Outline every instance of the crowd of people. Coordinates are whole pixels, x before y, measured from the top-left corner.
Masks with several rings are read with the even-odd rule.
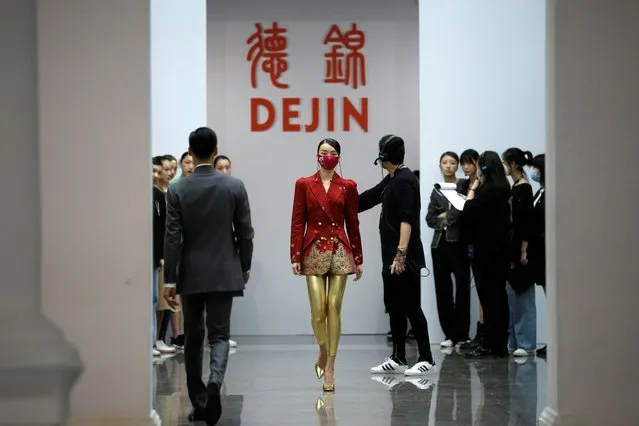
[[[459,345],[460,349],[471,350],[467,355],[471,357],[512,354],[516,357],[524,357],[534,354],[545,355],[545,347],[537,350],[536,323],[535,284],[545,287],[545,222],[544,218],[545,154],[534,155],[518,148],[509,148],[501,156],[489,150],[481,154],[471,149],[464,151],[460,157],[455,152],[446,152],[440,156],[439,166],[445,182],[456,184],[458,193],[466,199],[462,212],[458,210],[438,191],[433,189],[425,221],[435,232],[431,246],[438,313],[441,326],[446,337],[440,346],[449,347]],[[475,337],[469,341],[470,323],[470,291],[472,275],[480,302],[480,316]],[[529,179],[540,184],[540,189],[534,195]],[[459,180],[456,173],[460,165],[467,178]],[[508,178],[512,179],[512,188]]]
[[[166,194],[170,185],[174,184],[183,178],[193,174],[194,168],[193,158],[188,151],[182,154],[179,161],[172,154],[152,157],[153,188],[154,246],[154,293],[153,300],[156,316],[153,320],[153,355],[157,357],[168,354],[172,354],[184,349],[184,336],[183,317],[179,301],[175,307],[171,307],[162,296],[164,289],[164,239],[166,219]],[[214,158],[214,167],[219,173],[231,174],[231,161],[227,156],[219,155]],[[170,324],[172,337],[167,341],[167,333]],[[231,348],[237,347],[237,342],[230,340]],[[178,167],[181,173],[177,175]]]
[[[469,358],[516,356],[528,356],[536,350],[536,316],[534,284],[545,287],[544,218],[544,154],[535,156],[514,147],[500,155],[490,150],[481,154],[471,149],[462,153],[444,152],[438,163],[446,184],[453,184],[464,205],[454,205],[435,185],[424,221],[435,231],[431,245],[438,314],[445,337],[441,347],[466,349]],[[341,308],[349,274],[356,280],[362,279],[364,261],[358,215],[381,204],[379,226],[384,302],[390,321],[392,351],[389,357],[369,369],[372,374],[402,374],[415,380],[434,371],[435,363],[431,349],[427,320],[421,307],[421,271],[427,267],[420,232],[422,217],[419,172],[410,170],[404,163],[406,153],[403,138],[390,134],[380,139],[374,163],[388,172],[377,185],[360,193],[355,181],[335,173],[341,157],[341,143],[331,138],[321,140],[316,148],[317,173],[296,180],[293,201],[290,238],[290,258],[293,275],[305,277],[309,296],[311,324],[319,352],[313,369],[325,392],[335,392],[335,364],[341,331]],[[189,149],[178,161],[170,155],[153,158],[154,265],[156,317],[153,331],[154,353],[177,351],[184,346],[187,386],[193,409],[188,419],[215,424],[221,413],[220,395],[230,348],[230,318],[233,297],[241,296],[249,279],[253,248],[253,234],[248,197],[241,181],[231,176],[231,160],[218,154],[216,133],[209,128],[198,128],[189,136]],[[473,276],[481,307],[476,336],[470,340],[470,295]],[[207,384],[202,383],[202,345],[206,326],[210,349],[210,374]],[[410,335],[417,341],[418,358],[411,364],[406,355],[406,341]],[[542,185],[534,196],[528,177]],[[164,339],[170,323],[174,334],[169,345]],[[467,179],[456,178],[460,164]],[[182,176],[176,176],[179,163]]]

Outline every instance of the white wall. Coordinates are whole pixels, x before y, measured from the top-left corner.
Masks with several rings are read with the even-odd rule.
[[[153,155],[172,154],[179,159],[181,154],[188,149],[188,136],[191,131],[206,124],[206,78],[206,0],[193,0],[178,2],[171,0],[151,0],[151,46],[152,146]]]
[[[537,154],[545,152],[545,3],[540,1],[510,0],[494,0],[478,2],[474,0],[440,1],[435,0],[421,0],[419,13],[420,73],[420,118],[422,203],[426,207],[432,188],[431,184],[442,179],[437,165],[441,153],[450,150],[460,153],[469,147],[478,151],[493,150],[500,154],[509,147],[517,147]],[[422,303],[430,321],[431,341],[438,341],[444,337],[438,322],[433,280],[432,275],[423,281]],[[545,298],[542,289],[537,286],[538,328],[538,341],[546,342],[546,321]],[[425,227],[422,232],[424,245],[429,246],[433,231]],[[476,294],[473,289],[473,332],[477,314]],[[433,265],[428,252],[428,264]]]
[[[418,25],[415,2],[411,0],[375,0],[364,3],[357,0],[313,2],[301,2],[293,0],[239,0],[232,2],[209,2],[208,68],[208,123],[220,135],[220,151],[232,157],[234,174],[245,182],[250,197],[256,234],[252,276],[244,298],[237,301],[233,316],[233,334],[310,334],[308,299],[304,279],[293,277],[290,270],[289,249],[290,220],[294,183],[298,177],[312,175],[316,170],[315,151],[319,140],[332,136],[342,143],[344,176],[356,179],[361,191],[375,184],[382,178],[381,169],[372,164],[377,152],[377,141],[387,132],[403,136],[407,142],[409,168],[418,166]],[[325,126],[314,133],[283,133],[278,126],[265,133],[251,133],[249,123],[249,98],[268,97],[277,103],[281,97],[348,97],[355,100],[365,96],[369,98],[370,126],[368,134],[355,127],[350,133],[325,131]],[[388,322],[382,303],[381,264],[377,224],[380,210],[376,209],[360,216],[363,239],[365,275],[361,282],[349,284],[343,307],[343,333],[382,333],[388,330]],[[366,53],[368,85],[358,90],[324,85],[324,48],[322,41],[331,24],[347,25],[354,21],[367,35]],[[290,69],[281,80],[292,85],[286,90],[273,89],[264,76],[257,89],[252,89],[249,82],[250,64],[245,60],[248,49],[246,41],[253,32],[255,22],[263,22],[266,28],[275,20],[288,29]],[[302,102],[302,123],[308,119],[308,101]]]

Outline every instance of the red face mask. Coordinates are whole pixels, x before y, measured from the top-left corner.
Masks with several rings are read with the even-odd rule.
[[[331,170],[335,169],[339,162],[339,156],[335,155],[318,155],[317,158],[318,162],[323,169]]]

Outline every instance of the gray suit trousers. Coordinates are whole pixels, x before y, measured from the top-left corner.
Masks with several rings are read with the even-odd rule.
[[[233,296],[233,292],[211,292],[205,293],[182,295],[182,307],[184,318],[185,344],[184,352],[188,394],[192,405],[197,411],[206,408],[207,398],[206,386],[202,380],[203,350],[203,343],[205,335],[204,313],[206,310],[206,329],[210,351],[210,372],[208,383],[222,384],[225,376],[229,353],[230,324]]]

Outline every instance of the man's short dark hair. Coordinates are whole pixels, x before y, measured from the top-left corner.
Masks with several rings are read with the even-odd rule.
[[[152,159],[152,165],[157,166],[163,166],[164,156],[154,156]]]
[[[216,134],[212,129],[205,127],[201,127],[190,133],[189,139],[189,148],[195,157],[201,160],[209,159],[213,155],[217,148],[217,138]]]

